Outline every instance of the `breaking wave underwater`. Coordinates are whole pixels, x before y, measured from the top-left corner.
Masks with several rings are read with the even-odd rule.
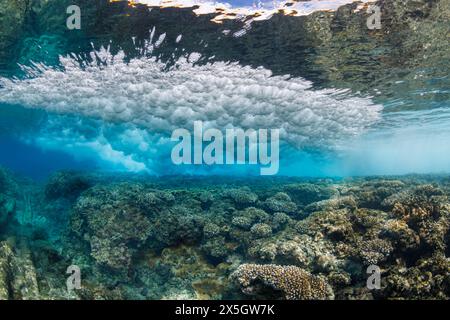
[[[200,55],[195,53],[179,59],[175,65],[166,70],[166,65],[155,58],[141,57],[125,63],[123,51],[114,56],[105,48],[91,54],[93,62],[80,65],[76,57],[61,57],[61,69],[38,64],[23,68],[27,75],[21,79],[1,79],[0,103],[38,109],[49,112],[48,120],[33,139],[36,144],[46,148],[66,151],[75,155],[95,153],[103,160],[131,171],[149,171],[155,173],[166,173],[170,166],[161,164],[170,161],[170,150],[173,144],[170,140],[170,133],[177,128],[192,129],[194,121],[202,120],[206,127],[216,128],[269,129],[280,129],[285,148],[293,151],[301,149],[325,151],[344,147],[345,140],[356,137],[380,119],[381,106],[375,104],[368,98],[354,97],[344,90],[312,90],[310,82],[303,79],[286,76],[273,76],[269,69],[241,66],[237,63],[219,62],[195,65]]]
[[[170,153],[174,143],[170,141],[171,132],[178,128],[192,129],[194,121],[201,120],[208,128],[281,129],[280,175],[307,176],[335,176],[446,172],[450,171],[450,164],[446,160],[450,154],[450,133],[442,124],[446,117],[446,107],[402,112],[390,112],[396,102],[384,101],[350,89],[318,88],[310,81],[298,76],[274,74],[269,68],[250,66],[240,62],[221,61],[192,51],[181,55],[170,66],[151,52],[168,41],[163,32],[156,40],[154,28],[145,53],[131,59],[122,51],[113,54],[109,48],[93,48],[88,58],[75,54],[59,57],[59,63],[52,65],[41,62],[21,67],[22,76],[0,77],[0,101],[2,120],[0,147],[11,150],[11,154],[2,153],[0,161],[15,169],[37,176],[64,168],[92,168],[156,174],[258,174],[259,170],[254,166],[176,166],[171,163]],[[425,126],[423,119],[442,109],[435,121],[427,121]],[[28,158],[35,158],[34,164],[26,164]],[[41,163],[41,170],[34,168]],[[182,39],[182,34],[175,41]]]

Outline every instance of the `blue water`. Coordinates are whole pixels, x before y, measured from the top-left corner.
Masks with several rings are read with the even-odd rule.
[[[55,171],[64,170],[92,170],[97,168],[92,162],[86,161],[78,161],[70,154],[61,151],[53,150],[45,150],[34,145],[27,144],[17,139],[12,138],[0,137],[0,150],[4,150],[0,154],[0,165],[8,168],[20,174],[36,180],[42,180],[46,178]]]
[[[429,71],[424,80],[420,79],[424,70],[409,71],[408,77],[399,76],[397,71],[374,89],[370,87],[370,79],[366,79],[367,89],[359,91],[331,81],[325,82],[306,66],[298,66],[296,61],[286,60],[280,68],[279,61],[263,63],[263,69],[245,61],[252,59],[238,49],[228,54],[237,64],[231,67],[226,65],[227,40],[209,50],[207,44],[202,43],[201,61],[215,61],[215,65],[209,69],[198,67],[194,56],[199,48],[193,48],[181,37],[174,41],[180,31],[170,32],[156,26],[156,31],[144,35],[150,45],[144,50],[133,40],[136,46],[121,55],[121,46],[109,49],[101,46],[116,41],[117,34],[89,37],[82,32],[74,34],[77,41],[69,42],[56,33],[35,31],[21,43],[25,47],[17,51],[14,63],[3,69],[0,90],[1,125],[0,132],[0,164],[34,179],[42,179],[55,171],[64,169],[145,172],[158,175],[173,174],[199,174],[258,175],[259,166],[217,165],[173,165],[170,156],[174,143],[170,141],[171,132],[178,128],[192,129],[192,121],[201,120],[222,131],[229,125],[246,129],[282,128],[279,175],[310,176],[344,176],[450,172],[450,126],[449,77]],[[131,30],[122,34],[128,47],[135,34]],[[168,71],[161,66],[174,61],[182,66]],[[254,1],[242,0],[231,3],[236,6],[251,6]],[[160,58],[172,53],[174,60]],[[270,62],[274,55],[269,53],[266,58]],[[65,56],[76,50],[78,55]],[[93,47],[86,44],[94,40]],[[267,76],[273,70],[273,77]]]

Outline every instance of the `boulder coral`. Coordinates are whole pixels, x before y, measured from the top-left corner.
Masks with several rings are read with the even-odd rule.
[[[136,249],[146,241],[151,232],[151,225],[149,220],[141,210],[135,204],[135,197],[140,186],[129,187],[125,184],[121,184],[110,187],[95,187],[87,191],[80,197],[75,205],[71,221],[72,230],[76,235],[89,242],[91,249],[91,255],[97,262],[115,269],[127,269],[131,262],[132,256]]]

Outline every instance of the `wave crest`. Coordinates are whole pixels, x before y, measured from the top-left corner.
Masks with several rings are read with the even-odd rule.
[[[170,68],[156,58],[140,57],[125,63],[123,51],[113,56],[107,48],[92,52],[95,62],[85,63],[82,67],[75,56],[60,57],[62,69],[38,64],[27,70],[29,77],[22,79],[0,79],[0,103],[18,104],[31,108],[40,108],[60,114],[72,114],[96,118],[116,123],[128,123],[159,133],[168,133],[178,127],[191,128],[194,121],[201,120],[206,126],[222,129],[234,127],[247,128],[279,128],[283,139],[297,147],[304,148],[336,147],[345,139],[359,135],[380,119],[382,107],[373,103],[370,98],[353,97],[341,90],[330,89],[314,90],[311,83],[302,78],[292,78],[288,76],[275,76],[267,69],[242,66],[237,63],[217,62],[197,65],[193,62],[199,58],[195,55],[181,58]]]

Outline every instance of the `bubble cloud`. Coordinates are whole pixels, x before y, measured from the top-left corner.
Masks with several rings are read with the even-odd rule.
[[[112,123],[127,123],[160,134],[168,134],[176,128],[192,128],[194,121],[200,120],[208,127],[222,129],[237,127],[245,129],[276,128],[281,130],[281,139],[298,148],[337,148],[342,141],[361,134],[380,119],[382,107],[373,103],[370,99],[352,96],[347,92],[331,89],[314,90],[311,83],[303,79],[286,76],[275,76],[267,69],[242,66],[237,63],[219,62],[196,65],[191,57],[182,58],[170,70],[165,70],[166,65],[155,58],[141,57],[125,63],[123,52],[113,56],[107,48],[91,54],[103,63],[94,62],[81,66],[74,57],[60,57],[62,69],[37,64],[27,70],[30,76],[23,79],[0,79],[0,103],[19,104],[29,108],[41,108],[53,113],[75,115],[100,119]]]

